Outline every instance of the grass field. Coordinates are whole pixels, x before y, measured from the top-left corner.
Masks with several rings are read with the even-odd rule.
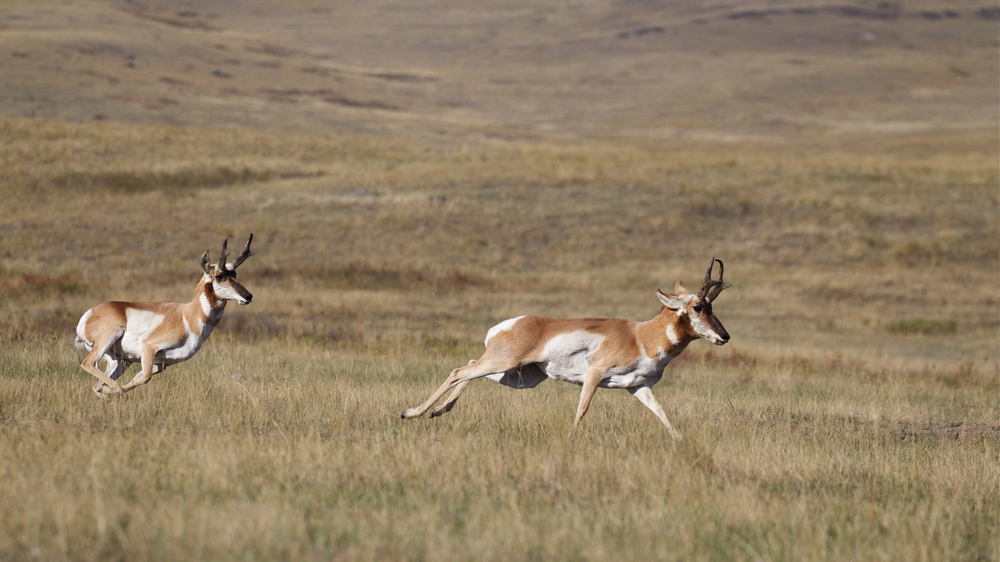
[[[6,0],[0,4],[0,560],[442,560],[798,560],[998,561],[1000,550],[1000,10],[978,0],[685,2],[496,0],[480,7],[450,0],[334,2],[327,0]],[[570,432],[580,388],[556,382],[519,392],[484,380],[473,384],[452,413],[437,419],[399,420],[399,412],[423,402],[451,370],[479,356],[487,329],[512,316],[652,318],[659,308],[655,289],[697,288],[711,257],[723,259],[728,283],[714,310],[733,338],[724,348],[696,341],[668,369],[654,391],[685,440],[674,444],[656,417],[624,391],[600,390],[576,434]],[[121,398],[100,400],[72,342],[82,312],[108,300],[191,299],[205,249],[215,258],[227,234],[241,241],[252,231],[255,255],[239,268],[253,304],[231,307],[202,351]]]
[[[423,398],[442,373],[466,356],[410,346],[382,353],[335,350],[287,340],[244,341],[221,333],[199,357],[122,400],[100,401],[89,393],[90,381],[70,370],[76,361],[65,346],[49,352],[36,341],[24,353],[6,354],[3,366],[3,552],[5,558],[82,559],[623,559],[814,559],[981,560],[996,555],[998,463],[993,385],[847,371],[839,363],[758,362],[746,374],[706,356],[676,366],[671,380],[656,389],[687,440],[674,447],[657,421],[626,393],[601,392],[578,434],[568,435],[577,389],[548,382],[529,394],[482,383],[471,390],[458,408],[440,420],[403,423],[390,414]]]
[[[0,558],[55,560],[387,560],[602,560],[996,560],[1000,551],[1000,351],[998,347],[998,177],[995,134],[909,135],[879,146],[838,142],[724,148],[710,143],[497,142],[472,144],[100,123],[80,124],[6,118],[0,122],[0,257],[0,342]],[[659,307],[653,292],[679,279],[696,287],[711,256],[725,260],[728,289],[715,308],[734,340],[722,349],[697,341],[672,365],[655,392],[686,440],[674,446],[656,419],[624,391],[599,391],[579,433],[569,433],[579,388],[552,382],[522,393],[487,382],[474,383],[453,413],[438,419],[398,420],[397,413],[424,400],[450,370],[478,356],[487,328],[518,313],[650,319]],[[232,305],[202,352],[120,399],[98,400],[72,346],[73,328],[82,311],[104,300],[183,300],[191,296],[202,251],[217,255],[223,236],[254,232],[256,254],[241,267],[240,279],[256,296],[248,307]]]

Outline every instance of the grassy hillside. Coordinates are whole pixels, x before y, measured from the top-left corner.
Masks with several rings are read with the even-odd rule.
[[[320,133],[345,132],[425,138],[588,138],[708,140],[741,143],[849,135],[880,136],[907,133],[988,131],[995,136],[1000,116],[997,7],[979,0],[914,0],[903,3],[868,1],[844,5],[806,0],[774,0],[738,4],[695,1],[682,3],[581,1],[569,4],[500,0],[484,8],[447,0],[383,1],[347,5],[320,0],[277,2],[270,0],[7,0],[0,9],[0,115],[78,121],[117,121],[203,126],[219,126]]]
[[[529,144],[450,145],[343,137],[282,136],[232,131],[5,121],[2,154],[8,198],[4,199],[3,281],[12,299],[35,303],[28,315],[14,305],[5,312],[10,326],[66,334],[94,299],[185,299],[198,276],[197,260],[206,248],[216,255],[225,234],[258,236],[254,292],[263,297],[232,322],[240,329],[279,336],[330,333],[360,341],[390,339],[406,333],[443,331],[451,337],[476,340],[490,323],[534,309],[555,316],[652,316],[658,308],[652,292],[679,279],[695,286],[712,255],[723,259],[734,282],[722,316],[749,345],[826,352],[913,368],[996,362],[997,172],[994,162],[969,156],[910,159],[830,153],[804,158],[773,149],[720,154],[711,145]],[[924,338],[944,337],[948,343],[929,345]],[[916,329],[922,323],[948,329]]]

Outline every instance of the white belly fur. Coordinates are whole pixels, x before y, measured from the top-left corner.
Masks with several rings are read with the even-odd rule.
[[[604,340],[604,336],[581,330],[559,335],[551,339],[545,346],[541,354],[541,360],[537,365],[551,378],[577,384],[583,384],[584,377],[589,367],[590,358]]]
[[[129,361],[136,362],[140,361],[141,357],[143,344],[150,334],[154,330],[161,324],[164,318],[162,315],[140,309],[128,308],[126,312],[127,323],[125,332],[120,341],[123,358]]]
[[[541,360],[533,365],[542,373],[549,378],[582,385],[592,357],[604,340],[604,336],[582,330],[559,335],[548,342],[541,353]],[[661,351],[651,358],[642,352],[632,364],[618,367],[608,371],[599,386],[606,388],[631,388],[648,384],[654,384],[662,378],[663,370],[673,357]],[[537,371],[523,369],[520,377],[516,371],[486,375],[489,379],[514,388],[532,388],[543,380]],[[504,321],[489,329],[484,343],[488,344],[491,339],[500,333],[511,329],[522,316]]]
[[[536,364],[549,378],[582,385],[593,355],[604,340],[604,336],[584,331],[577,331],[555,337],[545,347],[542,353],[542,361]],[[662,352],[651,358],[642,353],[630,364],[616,367],[607,371],[598,386],[606,388],[629,388],[656,383],[662,376],[663,370],[672,357]]]
[[[140,362],[144,343],[149,336],[163,321],[163,316],[152,312],[136,309],[127,309],[127,328],[120,341],[122,359],[132,362]],[[193,333],[187,331],[186,337],[175,344],[164,349],[156,354],[155,363],[171,364],[187,360],[199,351],[204,339]]]

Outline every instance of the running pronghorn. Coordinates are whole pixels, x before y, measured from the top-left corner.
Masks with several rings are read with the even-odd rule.
[[[424,404],[404,411],[400,417],[407,419],[423,415],[453,386],[453,391],[446,401],[431,412],[432,418],[451,410],[466,387],[474,379],[484,377],[517,389],[532,388],[547,378],[574,383],[583,387],[573,426],[574,430],[586,412],[597,387],[627,389],[658,417],[675,440],[682,436],[673,428],[650,388],[662,378],[664,368],[693,341],[702,337],[717,345],[724,345],[731,338],[713,311],[713,302],[730,284],[723,282],[724,263],[713,258],[698,294],[690,293],[678,280],[673,294],[667,295],[658,290],[657,296],[663,306],[656,317],[646,323],[620,319],[556,319],[535,315],[522,316],[504,321],[489,330],[485,340],[486,349],[481,358],[453,371]],[[716,261],[720,267],[718,280],[711,277]]]
[[[96,306],[83,314],[77,326],[76,347],[89,352],[80,367],[100,380],[92,389],[100,396],[111,393],[120,394],[145,383],[168,366],[191,358],[201,347],[221,319],[228,299],[245,305],[252,301],[252,294],[236,280],[236,268],[254,253],[249,250],[254,235],[250,234],[243,251],[231,262],[227,263],[229,236],[224,240],[218,264],[211,264],[206,250],[201,259],[202,277],[197,286],[193,300],[187,303],[173,302],[150,303],[113,301]],[[141,371],[126,385],[120,386],[117,380],[131,364],[141,362]],[[106,369],[103,373],[97,368],[100,360],[106,361]]]

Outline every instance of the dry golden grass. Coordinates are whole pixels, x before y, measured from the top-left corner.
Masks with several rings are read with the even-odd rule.
[[[624,392],[602,391],[577,435],[568,434],[578,392],[573,386],[548,383],[529,393],[485,383],[475,384],[454,412],[437,420],[400,421],[392,414],[424,397],[432,383],[468,355],[435,353],[415,344],[381,353],[332,350],[296,340],[256,340],[221,334],[195,359],[120,400],[98,400],[89,390],[90,382],[73,370],[77,357],[65,345],[49,351],[49,341],[27,340],[25,349],[5,353],[0,400],[2,406],[3,554],[15,560],[39,551],[43,559],[488,559],[872,559],[988,559],[995,556],[1000,474],[993,384],[943,385],[931,378],[851,372],[834,363],[758,362],[752,368],[696,359],[677,365],[658,393],[687,439],[674,447],[655,418]]]
[[[5,294],[0,320],[0,559],[459,559],[986,560],[1000,554],[1000,428],[998,403],[998,177],[995,136],[912,136],[883,147],[772,145],[734,151],[709,144],[489,143],[470,145],[230,131],[4,120],[0,122],[0,286]],[[552,382],[527,393],[478,382],[447,417],[400,422],[396,413],[423,400],[449,371],[478,355],[486,328],[525,311],[558,316],[652,317],[655,290],[679,279],[695,286],[712,255],[724,259],[730,283],[716,309],[734,339],[722,349],[696,342],[655,390],[686,441],[673,446],[657,420],[625,392],[601,391],[577,435],[568,433],[579,389]],[[119,400],[98,400],[71,344],[73,327],[83,310],[108,299],[178,300],[190,297],[203,250],[217,254],[223,236],[253,232],[256,252],[239,276],[256,297],[250,307],[232,307],[202,352]]]

